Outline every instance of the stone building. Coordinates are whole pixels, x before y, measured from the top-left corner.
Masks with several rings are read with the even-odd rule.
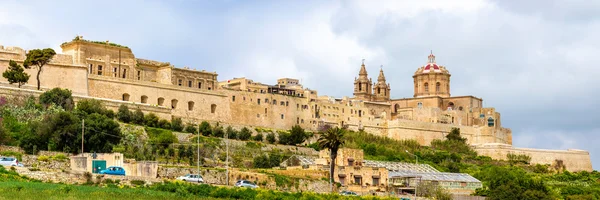
[[[137,58],[131,48],[108,42],[88,41],[79,36],[61,45],[62,54],[57,54],[45,68],[40,76],[42,91],[57,87],[70,89],[77,96],[102,100],[114,110],[122,103],[132,108],[138,107],[147,113],[151,112],[164,119],[181,118],[190,123],[205,121],[275,129],[288,129],[295,124],[314,132],[324,125],[343,126],[353,130],[363,130],[369,133],[398,140],[414,139],[422,145],[429,145],[434,139],[444,139],[452,128],[460,128],[462,136],[478,148],[488,144],[501,144],[510,146],[486,146],[480,153],[499,159],[509,151],[527,154],[541,164],[552,164],[558,160],[566,164],[568,171],[592,170],[588,151],[524,151],[512,147],[512,131],[501,124],[501,115],[492,107],[483,107],[483,99],[473,96],[450,96],[450,73],[445,67],[437,63],[434,55],[430,54],[425,65],[418,68],[414,75],[414,95],[410,98],[391,99],[391,89],[381,68],[376,83],[369,77],[364,59],[360,66],[358,76],[354,82],[353,96],[338,98],[318,95],[317,91],[306,88],[296,78],[280,78],[276,84],[262,84],[246,78],[236,78],[219,82],[217,73],[185,67],[177,67],[169,63]],[[22,64],[26,52],[21,48],[0,46],[0,71],[6,71],[10,59]],[[0,93],[9,94],[15,90],[35,89],[36,80],[32,79],[20,89],[14,89],[5,78],[0,78]],[[26,74],[35,74],[35,69],[25,69]]]

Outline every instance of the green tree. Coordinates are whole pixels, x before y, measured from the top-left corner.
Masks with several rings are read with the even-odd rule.
[[[274,144],[276,142],[276,138],[274,133],[272,132],[268,134],[267,133],[266,139],[270,144]]]
[[[294,125],[290,131],[289,145],[297,145],[302,143],[307,139],[307,135],[305,132],[305,130],[298,125]]]
[[[191,133],[193,134],[197,134],[197,130],[195,125],[190,123],[188,123],[185,128],[185,132]]]
[[[333,193],[333,186],[331,181],[334,180],[334,176],[335,162],[339,148],[345,143],[344,137],[346,130],[338,127],[334,127],[336,128],[331,128],[322,133],[318,139],[319,147],[322,149],[328,149],[330,153],[330,160],[331,158],[330,167],[330,180],[331,190]]]
[[[85,143],[84,147],[86,152],[91,152],[108,153],[112,152],[113,146],[118,145],[123,137],[118,123],[112,119],[108,118],[107,116],[96,113],[94,113],[85,117],[85,134],[84,139]],[[81,139],[81,134],[78,134],[79,140]],[[78,145],[76,141],[74,145]]]
[[[10,84],[17,83],[17,84],[19,88],[23,85],[28,82],[28,81],[30,77],[31,76],[24,72],[24,68],[20,65],[18,65],[15,61],[11,60],[9,62],[9,68],[4,72],[3,72],[2,76],[8,80]]]
[[[257,141],[262,142],[263,140],[263,134],[261,133],[256,134],[254,137],[251,138],[255,141]]]
[[[461,137],[460,133],[460,129],[458,128],[453,127],[450,132],[446,137],[449,140],[458,141],[464,143],[466,142],[466,138]]]
[[[171,129],[171,124],[168,120],[164,119],[162,119],[158,121],[158,127],[165,129]]]
[[[41,87],[40,82],[40,76],[43,66],[50,62],[53,57],[56,53],[53,49],[49,48],[47,48],[42,50],[38,49],[34,49],[27,52],[25,61],[24,62],[23,66],[28,69],[32,67],[38,68],[37,69],[37,73],[36,77],[37,81],[37,88],[39,91]]]
[[[284,145],[288,145],[292,144],[290,137],[290,133],[286,132],[278,132],[279,139],[278,143]]]
[[[183,128],[183,123],[181,119],[182,118],[172,118],[171,125],[171,129],[174,131],[178,131],[176,132],[182,131],[184,127]]]
[[[38,129],[38,135],[46,135],[50,136],[48,142],[47,149],[53,151],[61,151],[66,150],[70,153],[75,153],[81,148],[77,148],[77,144],[81,144],[81,120],[76,116],[69,112],[64,111],[53,115],[47,120],[43,121],[43,126]]]
[[[187,147],[186,152],[186,156],[188,159],[189,165],[193,165],[194,163],[195,152],[193,146],[191,145]]]
[[[167,162],[168,164],[168,160],[172,159],[175,155],[175,150],[171,147],[170,146],[167,150],[167,155],[168,157]]]
[[[248,128],[244,127],[240,130],[240,131],[238,135],[238,138],[241,140],[245,141],[249,140],[251,136],[251,132]]]
[[[84,112],[82,113],[89,114],[96,113],[105,115],[107,112],[106,108],[103,106],[101,101],[94,99],[84,99],[80,101],[79,101],[76,106],[76,110],[79,111]]]
[[[132,115],[127,106],[122,104],[122,105],[119,106],[117,114],[117,119],[125,123],[127,123],[131,122]]]
[[[158,124],[159,120],[158,115],[157,117],[154,113],[150,113],[144,116],[144,123],[146,126],[153,127],[159,127]]]
[[[228,138],[231,139],[237,139],[237,131],[230,126],[227,127],[225,132],[226,132]]]
[[[70,110],[74,107],[73,102],[72,93],[70,90],[66,89],[57,88],[53,88],[53,89],[45,92],[40,95],[39,99],[41,104],[42,104],[47,107],[52,104],[59,106],[66,110]]]
[[[225,134],[224,130],[223,130],[222,126],[218,126],[218,125],[214,127],[213,126],[212,132],[212,136],[220,138],[223,138]]]
[[[132,116],[132,122],[139,125],[143,125],[144,123],[144,114],[139,107],[135,110],[135,111]]]
[[[208,122],[204,121],[202,121],[199,128],[199,132],[204,136],[208,136],[212,133],[212,129],[210,124]]]
[[[178,148],[177,153],[178,151],[177,157],[178,157],[177,161],[178,163],[187,156],[186,153],[187,153],[184,145],[179,145]]]

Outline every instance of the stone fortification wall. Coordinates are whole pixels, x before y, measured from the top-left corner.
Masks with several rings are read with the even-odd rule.
[[[56,54],[50,63],[44,66],[40,76],[41,86],[42,90],[48,90],[56,87],[67,88],[73,91],[73,94],[86,95],[88,90],[87,85],[87,69],[83,66],[73,64],[73,59],[70,55]],[[13,60],[20,65],[22,65],[25,58],[25,51],[16,47],[4,47],[0,46],[0,72],[3,72],[8,69],[10,60]],[[37,81],[36,79],[37,69],[32,68],[30,69],[25,69],[25,72],[30,75],[29,81],[22,87],[27,88],[37,88]],[[0,83],[8,83],[8,80],[0,76]]]
[[[472,144],[493,143],[509,143],[506,139],[507,133],[492,127],[480,127],[462,126],[449,124],[433,123],[423,122],[408,120],[397,119],[387,123],[387,130],[385,127],[371,128],[364,129],[371,133],[378,134],[381,136],[387,137],[398,140],[402,140],[413,139],[417,141],[422,145],[429,145],[434,139],[445,139],[445,136],[449,133],[451,129],[455,127],[460,129],[462,137],[466,138],[468,143]]]
[[[531,157],[530,164],[541,164],[556,165],[557,161],[563,163],[567,171],[592,171],[591,159],[588,151],[571,149],[567,150],[549,150],[541,149],[521,148],[517,148],[504,144],[483,144],[474,146],[478,154],[488,156],[494,159],[502,160],[506,160],[508,154],[527,155]]]

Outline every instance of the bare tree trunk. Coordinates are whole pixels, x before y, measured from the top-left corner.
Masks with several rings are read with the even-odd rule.
[[[330,156],[331,160],[330,167],[330,188],[332,193],[334,192],[333,185],[334,175],[335,165],[335,161],[337,156],[337,152],[333,152],[331,149]]]
[[[40,78],[41,70],[42,68],[38,66],[38,70],[36,78],[37,80],[37,90],[40,90]]]

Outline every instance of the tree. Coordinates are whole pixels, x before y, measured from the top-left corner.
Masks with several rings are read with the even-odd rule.
[[[73,102],[72,93],[70,90],[66,89],[57,88],[53,88],[53,89],[45,92],[40,95],[39,99],[40,103],[47,107],[52,104],[59,106],[66,110],[70,110],[74,107]]]
[[[231,139],[237,139],[237,131],[230,126],[229,125],[226,129],[226,133],[228,138]]]
[[[143,125],[144,123],[144,114],[139,107],[135,110],[135,111],[132,116],[132,122],[139,125]]]
[[[24,72],[24,68],[20,65],[18,65],[15,61],[11,60],[9,62],[9,69],[4,72],[3,72],[2,76],[8,80],[10,84],[17,83],[17,84],[19,88],[23,85],[28,82],[28,81],[30,77],[31,76]]]
[[[185,132],[192,133],[192,134],[196,134],[197,132],[196,126],[194,124],[188,123],[186,127],[185,128]]]
[[[120,104],[117,114],[117,119],[125,123],[127,123],[131,122],[132,115],[127,106],[122,104],[121,106]]]
[[[189,165],[193,165],[194,164],[193,160],[194,162],[194,150],[192,145],[191,145],[187,147],[186,152],[186,156],[188,157]]]
[[[178,131],[178,132],[183,130],[184,126],[183,128],[183,123],[181,119],[182,118],[172,118],[171,125],[171,129],[174,131]]]
[[[276,142],[276,138],[274,133],[272,132],[268,134],[267,133],[266,139],[270,144],[274,144]]]
[[[23,66],[28,69],[32,67],[38,68],[37,69],[37,73],[36,77],[37,81],[37,88],[39,91],[41,87],[40,82],[40,76],[43,66],[50,62],[53,57],[56,53],[53,49],[49,48],[47,48],[42,50],[38,49],[34,49],[27,52],[25,61],[24,62]]]
[[[96,113],[89,115],[85,118],[85,133],[84,140],[86,145],[84,145],[85,151],[89,152],[93,152],[108,153],[112,152],[113,146],[119,144],[121,140],[122,136],[120,128],[118,123],[112,119],[107,117],[107,116]],[[76,141],[81,141],[81,134],[78,134],[78,140]],[[74,145],[79,145],[80,143],[75,141]],[[80,122],[77,123],[79,128]]]
[[[261,133],[259,133],[252,138],[255,142],[256,141],[262,142],[263,140],[263,134]]]
[[[338,127],[334,127],[336,128],[331,128],[327,130],[321,134],[317,141],[321,149],[328,149],[330,153],[330,160],[331,158],[330,167],[330,180],[331,190],[333,193],[333,186],[331,181],[334,180],[334,175],[333,177],[335,166],[335,162],[339,148],[345,143],[344,137],[346,130]]]
[[[153,127],[158,127],[159,118],[153,113],[149,113],[148,115],[144,116],[144,123],[146,126]]]
[[[158,121],[158,127],[165,129],[171,129],[171,124],[168,120],[164,119],[162,119]]]
[[[215,126],[212,130],[212,135],[215,137],[221,138],[224,137],[225,132],[223,130],[222,126],[217,126],[219,125]]]
[[[212,133],[212,129],[210,124],[208,122],[204,121],[202,121],[199,128],[199,132],[204,136],[208,136]]]
[[[245,141],[249,140],[251,136],[251,133],[249,129],[245,127],[243,127],[240,131],[239,135],[238,136],[239,139]]]
[[[297,145],[302,143],[306,140],[307,136],[303,128],[302,128],[298,125],[294,125],[290,131],[290,136],[289,141],[290,145]]]
[[[179,145],[178,148],[178,155],[177,153],[178,157],[177,162],[179,163],[181,159],[185,158],[186,156],[186,150],[184,145]]]
[[[71,113],[63,111],[53,115],[47,120],[43,120],[43,124],[38,130],[38,135],[42,136],[45,135],[49,136],[49,140],[47,140],[47,149],[53,151],[63,151],[65,150],[70,153],[76,153],[80,149],[77,144],[80,144],[81,138],[81,121],[78,117]],[[40,148],[44,148],[41,145]]]
[[[90,114],[95,113],[106,115],[107,111],[105,107],[103,106],[101,101],[94,99],[83,99],[77,103],[76,110],[80,111],[86,114]],[[112,117],[108,116],[106,116],[110,118]]]
[[[446,137],[448,140],[452,140],[461,142],[465,143],[466,142],[466,138],[462,138],[460,134],[460,130],[459,128],[455,128],[453,127],[450,132]]]

